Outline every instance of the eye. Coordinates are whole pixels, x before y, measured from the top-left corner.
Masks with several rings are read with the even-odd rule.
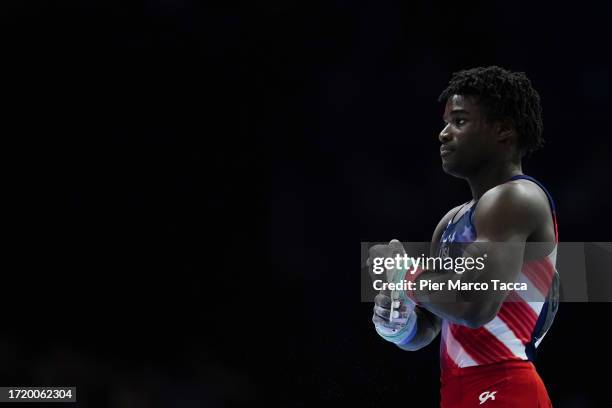
[[[462,118],[456,118],[454,121],[455,125],[460,126],[465,124],[466,123],[466,119]]]

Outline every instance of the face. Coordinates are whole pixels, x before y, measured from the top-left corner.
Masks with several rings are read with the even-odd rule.
[[[447,173],[457,177],[465,178],[477,172],[488,161],[495,157],[496,153],[495,139],[493,129],[486,119],[485,113],[476,102],[474,97],[459,95],[452,95],[447,101],[444,114],[444,127],[439,135],[439,139],[441,143],[441,157],[443,170]]]

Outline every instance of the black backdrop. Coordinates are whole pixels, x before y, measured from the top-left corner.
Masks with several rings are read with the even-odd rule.
[[[523,165],[525,172],[543,181],[557,201],[561,241],[606,241],[609,222],[609,57],[607,51],[609,6],[587,3],[549,6],[533,2],[486,3],[310,1],[222,2],[197,3],[190,0],[66,1],[61,3],[3,2],[5,129],[8,185],[7,200],[16,207],[5,214],[10,224],[7,264],[4,295],[5,329],[0,339],[0,383],[4,385],[78,385],[79,406],[146,407],[240,406],[258,401],[269,405],[296,406],[346,402],[361,406],[436,406],[438,399],[437,342],[419,353],[404,353],[378,339],[370,324],[371,304],[359,302],[359,241],[427,241],[442,214],[470,197],[466,184],[442,173],[437,151],[442,107],[436,100],[454,70],[482,65],[497,65],[526,72],[543,98],[546,147]],[[599,369],[611,362],[604,326],[612,309],[609,304],[562,304],[555,324],[542,345],[537,364],[556,407],[598,407],[610,402]]]

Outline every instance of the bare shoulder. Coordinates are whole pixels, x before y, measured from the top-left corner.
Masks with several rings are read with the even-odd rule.
[[[439,228],[443,229],[457,212],[461,209],[461,207],[465,205],[467,203],[463,203],[454,207],[445,214],[441,219],[438,224],[436,228],[436,230],[441,229]]]
[[[441,219],[437,225],[434,231],[432,238],[432,244],[431,251],[434,252],[435,250],[435,246],[439,241],[441,237],[444,230],[454,215],[459,211],[461,207],[467,203],[463,203],[454,207],[445,214]]]
[[[487,191],[480,199],[474,212],[474,223],[478,232],[489,232],[499,237],[511,233],[522,236],[532,233],[540,224],[550,218],[548,200],[544,191],[534,183],[526,180],[515,180],[497,186]]]
[[[508,212],[516,214],[529,215],[535,215],[542,212],[547,213],[548,209],[548,198],[542,189],[534,183],[523,179],[520,179],[501,184],[487,191],[480,199],[477,206],[477,212],[482,213],[492,211],[497,213],[502,212]]]

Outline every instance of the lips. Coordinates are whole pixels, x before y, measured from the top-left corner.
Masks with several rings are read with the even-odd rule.
[[[442,145],[440,148],[440,155],[443,157],[447,156],[453,153],[454,151],[455,150],[448,147],[449,146]]]

